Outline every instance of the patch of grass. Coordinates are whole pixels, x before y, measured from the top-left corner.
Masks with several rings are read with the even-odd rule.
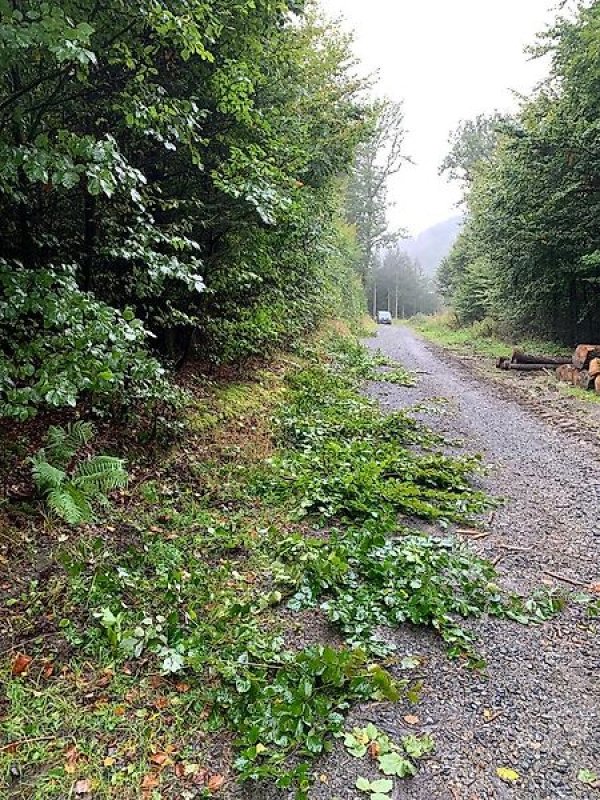
[[[464,327],[459,326],[453,314],[446,313],[433,316],[418,316],[409,321],[410,326],[422,334],[428,339],[442,346],[460,353],[474,354],[489,357],[509,356],[516,347],[524,351],[549,355],[564,355],[566,349],[564,345],[532,338],[507,340],[497,335],[494,331],[494,326],[487,321],[480,322]]]
[[[109,662],[105,664],[84,662],[47,675],[52,662],[32,666],[28,678],[7,679],[7,713],[3,741],[15,743],[0,750],[0,779],[11,796],[36,800],[73,796],[77,786],[87,785],[94,798],[126,800],[152,795],[150,789],[160,787],[163,797],[175,797],[188,788],[199,792],[201,784],[194,783],[194,771],[184,775],[184,766],[204,761],[209,754],[209,743],[197,722],[190,726],[190,715],[201,715],[204,701],[203,692],[183,684],[177,685],[157,675],[128,675]],[[214,764],[206,782],[217,773],[220,765]]]
[[[586,390],[579,387],[572,386],[559,381],[557,384],[558,389],[560,393],[566,396],[592,403],[600,403],[600,395],[593,391]]]

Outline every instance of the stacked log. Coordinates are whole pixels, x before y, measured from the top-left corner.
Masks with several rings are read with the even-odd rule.
[[[546,370],[571,364],[571,358],[528,354],[515,348],[511,357],[501,357],[497,359],[496,366],[499,369],[523,372],[530,372]]]
[[[557,379],[588,391],[594,391],[600,395],[600,345],[581,344],[576,349],[570,363],[565,363],[558,366],[556,370]]]
[[[581,344],[576,348],[572,357],[559,357],[525,353],[516,348],[510,357],[499,357],[496,362],[496,367],[505,371],[533,372],[554,369],[559,380],[588,391],[594,391],[600,395],[600,344]]]
[[[587,369],[593,359],[594,360],[600,358],[600,345],[579,345],[576,349],[572,360],[573,366],[578,369]]]

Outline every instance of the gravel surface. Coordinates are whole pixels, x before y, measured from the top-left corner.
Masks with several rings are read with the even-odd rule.
[[[577,773],[582,767],[600,772],[600,690],[599,623],[587,620],[580,605],[572,602],[558,617],[540,626],[525,626],[494,619],[482,619],[471,624],[488,665],[487,674],[472,672],[449,660],[437,638],[427,632],[406,626],[392,633],[400,653],[420,655],[425,661],[414,676],[424,679],[423,695],[417,706],[380,704],[362,707],[354,711],[350,724],[373,722],[393,736],[431,731],[438,747],[416,778],[396,782],[393,798],[468,800],[555,800],[559,798],[600,798],[600,790],[579,783]],[[419,386],[410,389],[374,382],[368,389],[388,409],[402,408],[435,397],[447,398],[446,413],[428,416],[428,424],[453,439],[462,440],[467,451],[481,453],[490,470],[483,483],[489,494],[506,499],[490,521],[490,535],[473,543],[473,547],[498,563],[504,587],[523,592],[545,583],[576,593],[578,587],[551,576],[549,572],[585,585],[600,581],[600,471],[597,461],[597,449],[520,405],[489,383],[440,354],[406,328],[381,328],[370,344],[419,373]],[[316,800],[357,800],[368,796],[353,789],[357,776],[380,777],[339,747],[319,765],[320,780],[310,796]],[[521,775],[516,785],[506,785],[495,775],[498,767],[512,768]],[[404,719],[408,714],[419,718],[412,726]]]

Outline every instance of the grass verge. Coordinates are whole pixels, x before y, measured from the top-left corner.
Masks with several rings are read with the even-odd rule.
[[[565,347],[557,343],[531,338],[525,338],[509,340],[498,337],[493,331],[493,326],[486,321],[474,323],[468,326],[459,327],[453,314],[445,313],[432,316],[417,316],[408,323],[416,330],[430,340],[446,348],[459,353],[492,357],[509,356],[516,347],[526,352],[539,353],[550,355],[564,355]]]

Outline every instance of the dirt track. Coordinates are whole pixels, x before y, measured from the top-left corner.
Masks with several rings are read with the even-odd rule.
[[[471,672],[448,660],[436,637],[405,627],[396,634],[399,652],[417,654],[426,660],[421,673],[425,686],[420,704],[411,711],[403,704],[358,709],[350,721],[358,725],[370,720],[395,737],[410,732],[432,732],[438,748],[417,778],[398,782],[394,797],[416,800],[455,800],[600,798],[600,790],[580,784],[576,775],[582,767],[600,772],[600,623],[587,620],[581,607],[573,602],[559,617],[540,626],[529,627],[488,618],[472,624],[488,664],[487,676]],[[498,389],[440,354],[406,328],[379,328],[378,337],[368,343],[420,373],[418,387],[407,389],[383,383],[373,383],[368,391],[391,410],[437,397],[447,398],[445,413],[428,417],[428,423],[454,440],[462,440],[467,451],[481,453],[489,469],[484,488],[506,501],[493,516],[488,537],[473,544],[480,552],[497,561],[506,588],[525,592],[546,582],[573,593],[578,588],[548,575],[552,573],[585,585],[600,581],[600,468],[595,449],[540,418]],[[366,797],[353,789],[357,774],[365,774],[364,763],[351,759],[340,746],[321,766],[322,780],[310,796],[326,800]],[[511,767],[522,776],[515,785],[506,785],[496,775],[496,767]],[[410,712],[420,718],[412,730],[403,717]]]

